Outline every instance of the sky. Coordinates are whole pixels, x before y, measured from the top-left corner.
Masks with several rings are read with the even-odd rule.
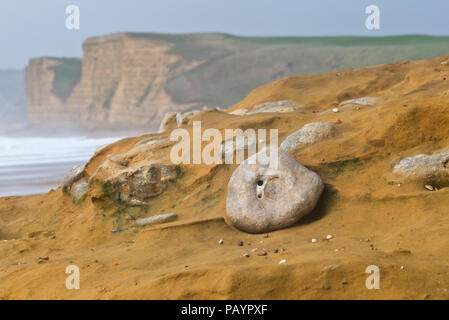
[[[74,57],[82,57],[82,42],[89,37],[124,31],[172,33],[215,32],[255,36],[305,36],[350,35],[376,36],[406,34],[449,35],[449,0],[272,0],[22,0],[6,1],[2,0],[0,6],[0,69],[17,69],[24,68],[30,58],[39,56]],[[378,5],[380,12],[380,30],[368,30],[365,26],[366,15],[365,8],[370,5]],[[71,30],[66,28],[66,9],[67,5],[78,5],[80,12],[80,30]]]

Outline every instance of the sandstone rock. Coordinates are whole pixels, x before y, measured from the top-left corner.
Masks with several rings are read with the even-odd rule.
[[[72,186],[70,192],[76,202],[80,200],[88,193],[89,189],[88,183],[85,181],[81,181],[83,182],[76,183]]]
[[[178,215],[174,213],[166,213],[168,214],[163,214],[145,218],[138,219],[136,220],[136,224],[140,226],[144,226],[158,224],[169,222],[176,220],[178,217]]]
[[[179,112],[176,114],[176,118],[177,126],[180,127],[184,124],[185,124],[200,112],[201,111],[195,110],[194,111],[186,112]]]
[[[394,166],[393,171],[394,173],[399,175],[408,180],[431,184],[435,184],[446,183],[449,179],[449,149],[444,151],[438,152],[431,155],[420,154],[410,157],[397,160]]]
[[[81,166],[74,166],[66,175],[63,179],[62,184],[63,191],[68,191],[74,183],[81,179],[84,175],[85,164]]]
[[[303,166],[282,150],[278,150],[278,165],[276,169],[271,168],[269,164],[261,164],[259,160],[254,164],[249,164],[259,158],[257,153],[246,160],[233,172],[228,185],[228,193],[226,203],[226,210],[232,224],[242,230],[253,233],[263,233],[291,226],[304,216],[313,210],[324,188],[323,184],[319,176]]]
[[[290,135],[281,143],[280,148],[286,151],[291,151],[306,145],[316,143],[331,137],[335,136],[336,132],[336,127],[333,123],[325,122],[314,122],[305,125],[300,129]]]
[[[108,159],[99,167],[89,180],[89,185],[99,184],[112,192],[115,198],[133,205],[136,204],[136,200],[143,201],[160,194],[167,188],[167,184],[177,178],[177,172],[174,165],[164,164],[159,160],[146,161],[134,166],[128,167],[123,166]],[[101,195],[95,195],[95,197],[101,197]],[[105,189],[102,186],[101,190]]]
[[[347,100],[340,103],[339,106],[343,106],[348,104],[367,105],[372,105],[376,104],[379,99],[374,97],[361,97],[363,98],[359,98]]]
[[[162,120],[160,125],[159,130],[160,133],[166,131],[170,126],[171,125],[176,124],[176,117],[177,113],[175,112],[169,112],[165,114]]]

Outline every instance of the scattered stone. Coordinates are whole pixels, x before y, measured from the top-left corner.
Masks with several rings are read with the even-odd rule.
[[[265,251],[261,251],[256,254],[259,256],[266,256],[267,254],[267,252]]]
[[[67,173],[63,179],[62,184],[63,191],[67,192],[75,182],[79,181],[84,175],[85,165],[81,165],[83,166],[75,166]]]
[[[281,113],[292,112],[296,111],[296,109],[294,105],[294,102],[287,100],[282,100],[284,101],[270,102],[264,103],[253,107],[252,110],[248,111],[247,114],[252,114],[264,112],[277,112]]]
[[[238,246],[243,246],[244,245],[243,241],[239,241],[238,244]]]
[[[265,154],[264,150],[250,157],[240,164],[231,176],[228,186],[228,194],[226,202],[227,213],[233,225],[242,230],[253,233],[264,233],[283,228],[293,225],[301,218],[311,212],[315,206],[324,188],[323,182],[316,173],[307,169],[282,150],[275,148],[271,148],[268,153],[277,152],[277,168],[271,168],[269,162],[261,164]]]
[[[425,185],[425,188],[430,191],[434,191],[434,187],[430,185]]]
[[[170,222],[176,220],[179,216],[175,213],[166,213],[168,214],[163,214],[145,218],[137,219],[135,223],[139,226],[145,226]]]
[[[335,124],[328,122],[314,122],[305,125],[300,129],[290,135],[281,143],[280,148],[283,150],[288,152],[304,146],[320,142],[324,140],[332,137],[336,135],[336,129]]]
[[[159,132],[160,133],[168,130],[170,126],[170,124],[176,124],[176,112],[167,112],[164,116],[161,122],[158,133]]]
[[[335,113],[338,113],[339,111],[339,109],[338,108],[334,108],[331,110]]]
[[[49,257],[47,256],[42,256],[44,257],[39,257],[38,259],[40,264],[41,263],[45,261],[49,261]]]
[[[401,266],[401,268],[400,266],[401,270],[405,270],[405,266]]]
[[[136,206],[146,205],[144,204],[146,203],[137,199],[131,199],[129,202],[129,204]]]
[[[88,193],[89,189],[88,183],[85,181],[81,181],[83,182],[76,183],[71,187],[70,192],[72,196],[75,201],[76,202],[80,201]]]
[[[241,116],[246,114],[248,113],[248,109],[242,108],[243,109],[239,109],[229,112],[229,114],[237,115]]]
[[[402,176],[407,179],[424,183],[429,185],[436,184],[445,184],[449,179],[449,149],[444,151],[438,152],[431,155],[418,154],[414,156],[396,160],[394,166],[393,171],[394,173]]]
[[[219,245],[223,245],[224,242],[223,239],[220,239],[219,241]]]
[[[310,241],[313,243],[317,243],[318,241],[318,239],[314,238]]]
[[[254,248],[250,251],[254,253],[255,252],[259,249],[258,248]]]
[[[286,263],[286,259],[282,259],[284,260],[280,260],[279,264],[283,264]]]
[[[350,104],[363,105],[372,105],[376,104],[379,99],[374,97],[361,97],[363,98],[359,98],[347,100],[340,103],[339,106],[342,106]]]
[[[114,228],[116,229],[112,229],[111,232],[114,233],[120,232],[123,231],[119,228]]]
[[[337,268],[333,265],[329,265],[325,266],[322,270],[322,271],[326,272],[335,270]]]
[[[342,285],[347,285],[350,283],[348,281],[344,281],[343,280]]]
[[[179,112],[176,114],[176,118],[177,126],[180,127],[184,124],[188,123],[188,122],[196,116],[200,111],[196,110],[188,112]]]
[[[247,253],[246,252],[243,256],[247,258],[248,258],[251,256]]]
[[[330,240],[334,238],[334,236],[330,234],[328,235],[327,235],[325,239],[328,240]]]
[[[277,250],[276,248],[273,252],[274,254],[275,252],[275,254],[279,252],[278,248]]]

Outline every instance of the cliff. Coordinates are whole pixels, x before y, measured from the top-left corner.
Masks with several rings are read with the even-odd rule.
[[[102,127],[139,127],[153,130],[157,128],[164,114],[168,111],[198,109],[205,105],[227,107],[240,101],[253,89],[265,83],[292,75],[317,73],[409,59],[427,58],[446,54],[449,49],[448,37],[411,36],[378,38],[342,37],[303,38],[299,37],[269,38],[236,37],[223,34],[193,34],[179,35],[144,33],[121,33],[90,38],[83,43],[83,59],[55,58],[43,58],[31,59],[25,71],[28,115],[30,122],[60,125],[72,122],[80,125]]]

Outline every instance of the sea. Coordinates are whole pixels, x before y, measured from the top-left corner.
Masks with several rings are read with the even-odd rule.
[[[18,195],[25,195],[45,193],[50,190],[58,187],[66,173],[76,165],[80,165],[86,163],[94,154],[99,147],[110,144],[120,139],[116,137],[112,138],[92,138],[81,136],[68,137],[4,136],[0,135],[0,197]]]

